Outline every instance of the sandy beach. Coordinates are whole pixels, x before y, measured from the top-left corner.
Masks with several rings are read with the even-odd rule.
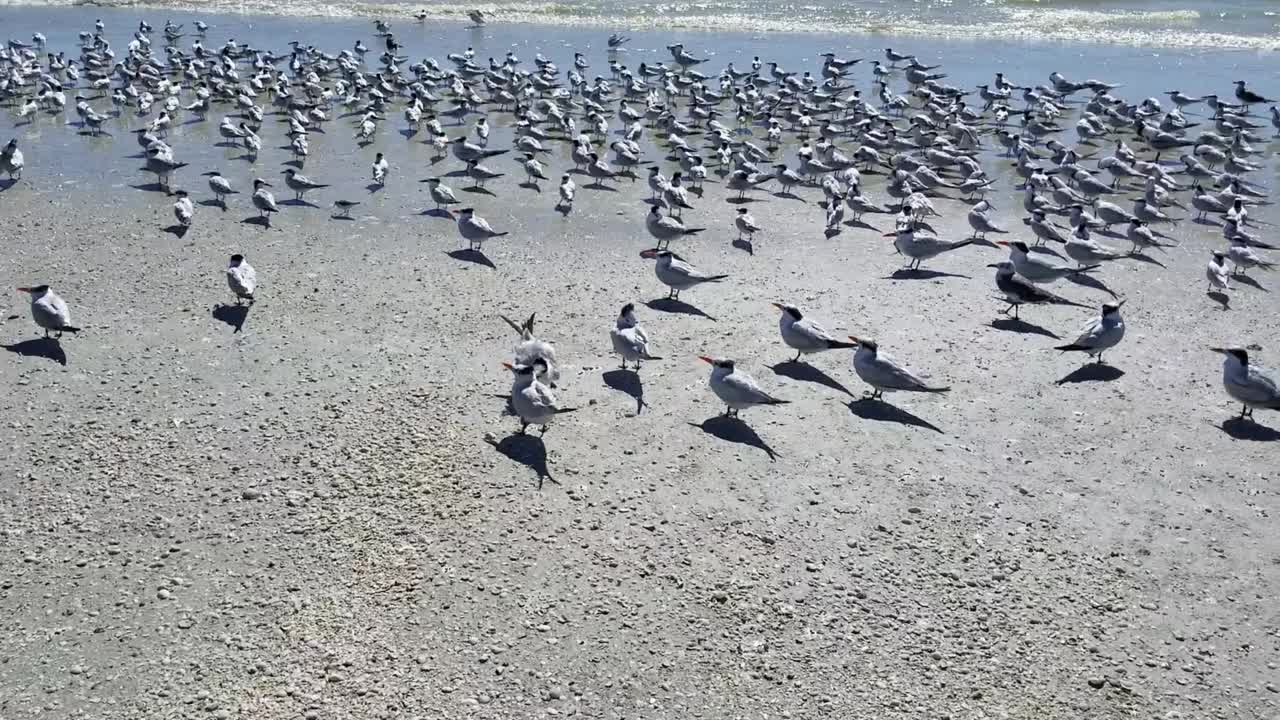
[[[431,165],[430,149],[390,120],[375,146],[356,151],[338,119],[306,172],[346,184],[257,226],[243,193],[226,210],[198,204],[195,226],[181,238],[169,232],[172,198],[144,189],[130,136],[94,142],[49,123],[37,129],[66,143],[102,143],[112,169],[87,208],[74,187],[39,171],[40,142],[26,142],[30,171],[0,196],[9,251],[0,260],[4,285],[54,283],[84,331],[44,345],[21,294],[1,295],[0,430],[0,718],[815,718],[1272,718],[1276,713],[1274,471],[1280,416],[1258,410],[1258,425],[1235,420],[1212,345],[1257,343],[1263,363],[1279,363],[1273,274],[1233,287],[1228,311],[1204,295],[1203,269],[1221,229],[1182,222],[1170,252],[1108,264],[1096,277],[1126,302],[1127,337],[1100,369],[1057,351],[1110,295],[1063,281],[1053,289],[1092,308],[1023,307],[1020,323],[1001,315],[990,268],[1007,250],[974,244],[902,274],[885,215],[825,237],[818,188],[779,198],[773,184],[746,205],[764,229],[747,253],[732,226],[736,205],[715,174],[684,220],[707,231],[673,247],[697,266],[731,276],[669,302],[646,259],[644,179],[595,190],[582,175],[573,212],[555,213],[555,181],[531,191],[509,157],[487,163],[509,174],[472,194],[452,158]],[[771,301],[796,303],[838,335],[864,336],[953,391],[869,401],[843,350],[791,364]],[[561,401],[579,410],[556,420],[543,439],[513,435],[520,423],[505,411],[514,334],[499,318],[533,314],[562,359]],[[730,357],[787,404],[723,419],[699,354]],[[466,254],[452,220],[434,215],[421,178],[438,174],[507,237],[485,244],[484,262]],[[622,373],[607,333],[623,303],[633,302],[662,359]],[[222,269],[231,253],[244,253],[260,273],[259,299],[247,313],[232,311]],[[1000,224],[1027,239],[1008,161],[986,154]],[[930,223],[944,239],[968,236],[966,203],[943,200]],[[363,190],[367,159],[378,148],[394,154],[387,188]],[[251,171],[275,179],[288,151],[270,147]],[[220,161],[244,194],[251,170],[229,149]],[[199,202],[210,198],[195,163],[178,180]],[[361,201],[349,221],[329,217],[338,197]],[[555,179],[572,163],[560,145],[547,162]],[[217,132],[214,119],[184,131],[201,143]],[[883,178],[868,176],[867,191],[883,199]]]

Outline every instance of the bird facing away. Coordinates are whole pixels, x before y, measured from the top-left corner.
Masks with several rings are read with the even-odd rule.
[[[610,333],[611,342],[614,350],[622,359],[622,369],[626,371],[628,362],[634,362],[636,372],[640,369],[642,360],[661,360],[662,358],[651,354],[649,337],[634,315],[634,304],[628,302],[622,308]]]
[[[1085,352],[1092,357],[1096,357],[1096,362],[1103,365],[1103,352],[1117,345],[1123,338],[1125,333],[1125,323],[1119,311],[1125,301],[1116,302],[1102,305],[1101,315],[1088,322],[1081,333],[1073,343],[1055,347],[1056,350]]]
[[[230,258],[225,274],[228,285],[235,296],[237,305],[241,304],[241,300],[247,300],[250,305],[254,304],[256,285],[256,272],[241,254],[234,254]]]

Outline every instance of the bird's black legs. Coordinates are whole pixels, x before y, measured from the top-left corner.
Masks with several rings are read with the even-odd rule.
[[[791,361],[794,363],[799,361],[802,353],[801,353],[798,349],[796,357]]]
[[[521,427],[518,433],[522,435],[526,434],[526,430],[528,426],[529,423],[525,422],[522,421]]]

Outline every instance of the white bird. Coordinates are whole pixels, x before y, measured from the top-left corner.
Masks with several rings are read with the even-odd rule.
[[[747,208],[738,208],[735,220],[735,224],[739,232],[738,240],[742,240],[744,233],[747,237],[747,243],[753,243],[754,235],[762,229],[755,221]]]
[[[461,203],[456,198],[452,189],[447,186],[442,184],[439,178],[433,177],[420,181],[429,184],[429,193],[436,205],[436,211],[443,208],[447,211],[447,206]]]
[[[40,285],[31,287],[19,287],[18,291],[28,293],[31,299],[31,311],[34,322],[45,331],[45,337],[49,337],[50,331],[58,332],[58,338],[65,332],[79,332],[80,328],[72,326],[68,307],[65,301],[59,296],[47,285]]]
[[[469,243],[469,249],[474,252],[481,252],[483,243],[490,239],[508,235],[508,231],[498,232],[494,231],[487,221],[482,217],[475,215],[473,208],[461,208],[457,222],[457,226],[460,233]]]
[[[671,240],[678,238],[696,234],[702,231],[706,228],[686,228],[681,220],[668,216],[662,216],[660,206],[655,204],[651,208],[646,218],[646,228],[651,236],[657,240],[658,249],[668,248]]]
[[[543,363],[538,372],[538,378],[555,388],[560,377],[560,368],[554,346],[550,343],[536,337],[534,333],[535,314],[531,314],[524,323],[518,324],[503,315],[498,316],[514,330],[520,338],[513,352],[513,364],[518,365],[531,366],[539,359]]]
[[[3,148],[0,148],[0,172],[8,174],[11,179],[15,180],[21,178],[23,168],[25,164],[24,157],[21,151],[17,146],[17,141],[15,137],[9,141]]]
[[[1033,255],[1029,253],[1029,248],[1023,241],[999,241],[998,244],[1010,247],[1010,259],[1017,273],[1031,282],[1043,284],[1050,283],[1071,275],[1085,272],[1098,268],[1097,264],[1076,268],[1058,264],[1037,254]]]
[[[247,300],[250,304],[254,304],[256,285],[256,271],[244,258],[242,254],[235,254],[231,256],[225,272],[227,283],[236,298],[237,306],[243,300]]]
[[[614,326],[610,331],[610,337],[614,351],[622,357],[622,369],[626,371],[628,362],[636,362],[636,371],[640,370],[641,360],[661,360],[662,358],[651,354],[647,333],[634,317],[634,304],[628,303],[623,306]]]
[[[271,192],[264,188],[271,187],[270,184],[261,179],[254,179],[254,192],[251,198],[252,203],[260,211],[260,217],[266,218],[269,225],[269,213],[279,213],[279,208]]]
[[[740,410],[761,405],[775,405],[786,404],[790,401],[777,399],[765,392],[747,372],[736,370],[734,360],[699,355],[699,359],[713,365],[709,384],[712,391],[726,406],[725,417],[736,417]]]
[[[899,363],[891,356],[880,351],[876,342],[871,339],[852,336],[848,338],[858,345],[852,363],[855,373],[865,382],[874,389],[870,399],[881,399],[884,392],[898,391],[938,393],[948,392],[951,388],[932,386]]]
[[[1208,292],[1219,291],[1228,291],[1231,273],[1226,261],[1226,253],[1219,251],[1214,251],[1206,269],[1206,276],[1209,285]]]
[[[564,174],[558,189],[560,206],[566,210],[572,207],[576,192],[576,185],[569,174]]]
[[[1254,408],[1273,409],[1280,409],[1280,386],[1274,373],[1267,369],[1251,364],[1247,350],[1239,347],[1218,348],[1209,348],[1224,355],[1223,370],[1223,385],[1228,394],[1243,405],[1240,418],[1252,418]]]
[[[177,190],[174,194],[178,197],[173,206],[174,215],[178,222],[183,227],[190,227],[193,221],[194,211],[194,205],[185,190]]]
[[[918,269],[924,260],[931,259],[941,254],[973,244],[974,239],[970,238],[955,242],[944,241],[932,235],[917,233],[908,225],[893,233],[887,233],[884,237],[893,237],[895,247],[899,253],[909,258],[908,269]]]
[[[653,248],[640,252],[642,258],[655,260],[655,274],[659,280],[670,288],[668,298],[677,299],[681,291],[703,283],[721,281],[728,277],[728,274],[710,275],[698,269],[671,251]]]
[[[209,178],[208,184],[215,196],[215,200],[222,204],[224,210],[226,210],[225,199],[227,195],[237,193],[237,191],[233,190],[228,180],[215,170],[203,174]]]
[[[1091,357],[1096,356],[1096,363],[1103,363],[1102,355],[1105,351],[1117,345],[1125,335],[1125,323],[1119,311],[1125,301],[1105,303],[1102,307],[1101,315],[1089,321],[1074,342],[1053,348],[1062,351],[1079,351],[1087,353]]]
[[[803,354],[810,354],[828,350],[853,348],[856,344],[835,339],[829,332],[813,319],[806,317],[798,307],[789,304],[771,303],[780,310],[779,329],[783,342],[792,349],[797,350],[797,356],[790,362],[798,362]]]
[[[513,382],[511,392],[511,405],[521,422],[520,434],[524,434],[529,424],[542,426],[541,434],[545,435],[549,423],[557,415],[572,412],[577,408],[560,408],[552,389],[537,378],[543,368],[544,362],[536,359],[532,365],[514,365],[505,361],[502,365],[513,372]]]
[[[382,152],[378,152],[376,155],[371,167],[371,176],[373,183],[384,186],[389,169],[389,163]]]

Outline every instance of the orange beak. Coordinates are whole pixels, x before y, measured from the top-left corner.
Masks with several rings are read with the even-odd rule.
[[[783,309],[783,305],[779,303],[775,302],[771,302],[770,304],[776,308],[780,310],[782,310]]]
[[[510,363],[506,362],[501,363],[503,367],[509,370],[513,370],[514,366]]]
[[[32,292],[31,288],[25,287],[18,287],[16,291],[29,293]]]
[[[1007,241],[1000,240],[995,243],[1002,246],[1006,246],[1006,247],[1010,245],[1011,244]]]
[[[657,250],[653,248],[644,250],[640,253],[640,257],[644,259],[652,259],[656,256]]]
[[[698,356],[699,359],[708,363],[714,364],[714,360],[712,358],[705,356]]]
[[[861,341],[855,336],[849,335],[848,339],[856,343],[860,343]]]

